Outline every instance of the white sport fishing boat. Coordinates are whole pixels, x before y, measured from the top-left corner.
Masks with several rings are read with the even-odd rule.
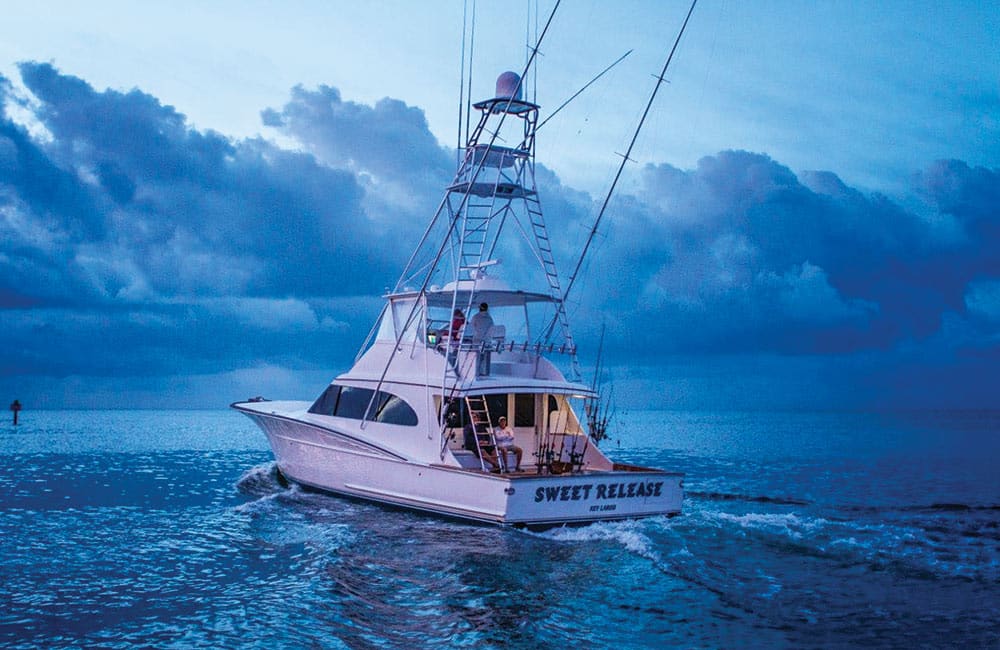
[[[550,236],[542,212],[534,176],[535,136],[540,106],[522,99],[520,75],[509,71],[498,78],[496,97],[473,105],[480,119],[467,137],[456,176],[394,290],[385,296],[386,305],[351,369],[335,378],[315,402],[252,400],[231,405],[254,420],[266,434],[282,475],[301,485],[337,494],[480,522],[538,527],[680,513],[683,474],[611,461],[587,434],[572,404],[598,397],[581,379]],[[498,446],[502,418],[519,451]]]

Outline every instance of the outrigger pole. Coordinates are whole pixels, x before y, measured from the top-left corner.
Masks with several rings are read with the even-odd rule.
[[[555,110],[550,114],[534,129],[536,133],[549,121],[564,108],[614,67],[630,55],[634,51],[630,49],[615,61],[608,66],[570,97],[566,100]]]
[[[642,128],[660,87],[665,80],[665,75],[679,44],[690,18],[698,0],[692,0],[691,6],[676,38],[660,74],[656,79],[655,85],[626,152],[621,154],[622,160],[608,192],[605,197],[601,208],[596,218],[573,272],[570,276],[562,298],[564,305],[573,287],[591,244],[596,235],[599,226],[627,162],[631,160],[630,156]],[[552,320],[545,338],[548,339],[555,325],[555,319]]]

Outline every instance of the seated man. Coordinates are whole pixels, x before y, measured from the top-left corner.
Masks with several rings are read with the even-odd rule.
[[[497,446],[497,455],[506,463],[506,452],[513,451],[516,457],[516,467],[513,471],[520,471],[520,464],[522,459],[523,451],[520,447],[514,444],[514,433],[505,416],[501,416],[498,421],[499,426],[494,432],[494,436]]]

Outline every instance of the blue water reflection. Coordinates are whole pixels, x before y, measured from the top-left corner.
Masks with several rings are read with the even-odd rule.
[[[23,412],[23,426],[0,428],[0,581],[0,645],[7,647],[486,647],[757,647],[998,645],[997,607],[1000,597],[1000,481],[994,469],[1000,456],[1000,414],[988,412],[900,414],[631,412],[618,419],[633,424],[604,445],[617,460],[685,470],[688,495],[682,516],[531,533],[462,524],[287,487],[279,483],[264,438],[247,419],[229,411]]]

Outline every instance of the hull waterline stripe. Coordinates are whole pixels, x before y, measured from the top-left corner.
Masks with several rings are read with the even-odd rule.
[[[450,512],[459,512],[480,513],[484,515],[501,519],[505,516],[505,512],[492,510],[488,511],[482,510],[473,510],[456,505],[450,502],[424,498],[417,500],[403,493],[388,490],[384,490],[355,484],[345,484],[346,488],[369,494],[377,495],[389,498],[395,501],[424,505],[431,509],[435,507],[447,509]]]
[[[289,477],[294,481],[300,484],[324,492],[344,496],[358,498],[371,502],[403,507],[438,515],[442,514],[483,523],[504,524],[502,517],[491,518],[481,515],[476,511],[459,508],[455,509],[440,507],[421,506],[420,502],[387,498],[380,499],[366,493],[321,486],[308,482]]]

